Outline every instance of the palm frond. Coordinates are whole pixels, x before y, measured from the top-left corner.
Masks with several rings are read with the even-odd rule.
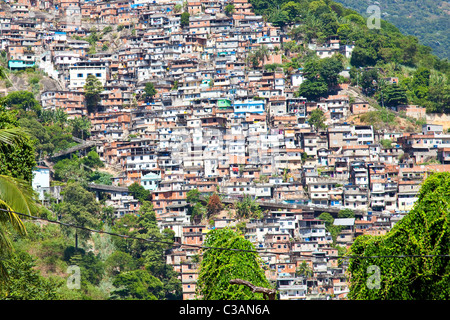
[[[9,211],[2,211],[0,214],[0,222],[9,222],[19,232],[25,233],[25,228],[21,220],[18,215],[11,211],[14,211],[30,215],[37,209],[33,197],[33,191],[30,185],[25,181],[4,175],[0,175],[0,207]]]
[[[10,239],[8,232],[6,228],[0,227],[0,249],[1,257],[5,252],[12,251],[13,251],[13,245]]]
[[[6,283],[9,278],[9,277],[6,266],[5,266],[1,260],[0,261],[0,286],[4,283]]]
[[[13,145],[20,141],[21,139],[26,138],[28,137],[28,133],[25,129],[17,127],[18,128],[10,128],[0,129],[0,144],[4,144]]]

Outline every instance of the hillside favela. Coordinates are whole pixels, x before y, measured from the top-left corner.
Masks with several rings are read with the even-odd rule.
[[[362,12],[332,0],[0,0],[0,300],[446,300],[450,298],[450,113],[449,61],[434,54],[433,49],[383,18],[385,9],[375,2],[355,1]],[[435,9],[448,18],[449,8],[444,2]]]

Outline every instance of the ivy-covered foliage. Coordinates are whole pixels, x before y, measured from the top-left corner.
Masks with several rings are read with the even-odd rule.
[[[444,173],[434,173],[426,179],[421,188],[418,200],[413,210],[395,225],[390,232],[383,236],[361,236],[355,239],[350,254],[369,258],[361,258],[351,259],[349,264],[350,288],[349,299],[400,299],[417,300],[450,299],[450,259],[444,255],[450,255],[450,232],[449,228],[450,212],[450,172]],[[379,286],[371,285],[376,276],[369,267],[373,265],[379,268]],[[371,256],[396,256],[374,258]],[[399,254],[407,256],[399,258]]]
[[[203,300],[263,300],[263,293],[253,293],[251,289],[246,286],[230,284],[229,281],[233,279],[240,279],[248,281],[256,286],[270,288],[271,286],[265,276],[264,271],[261,267],[261,262],[257,253],[251,252],[215,249],[211,248],[204,251],[197,283],[197,293]],[[253,244],[241,235],[230,229],[226,228],[211,230],[208,234],[206,239],[204,245],[208,247],[215,247],[248,250],[255,250]]]

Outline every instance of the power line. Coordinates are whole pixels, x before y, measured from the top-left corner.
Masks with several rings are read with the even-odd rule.
[[[255,248],[255,250],[247,249],[228,248],[198,245],[167,241],[155,239],[142,238],[126,235],[100,230],[93,229],[77,225],[35,216],[0,208],[1,211],[14,213],[24,217],[36,220],[42,220],[47,222],[84,230],[95,233],[106,234],[123,238],[148,242],[165,244],[180,247],[192,247],[200,249],[213,249],[240,252],[245,252],[261,254],[268,253],[266,254],[288,255],[288,253],[270,251],[264,248]],[[370,256],[350,255],[346,255],[338,257],[326,257],[330,259],[368,259],[391,258],[432,258],[437,257],[450,258],[450,254],[445,254],[435,255],[429,254],[431,255],[380,255]],[[314,257],[311,255],[293,254],[296,256],[312,258]]]
[[[36,220],[41,220],[56,224],[62,225],[68,227],[76,228],[84,230],[95,233],[106,234],[123,238],[155,243],[159,243],[177,246],[184,246],[193,247],[201,249],[213,249],[233,251],[243,252],[258,253],[262,253],[256,250],[244,249],[229,248],[206,246],[173,242],[155,239],[143,238],[126,235],[100,230],[93,229],[73,224],[61,222],[61,221],[46,219],[48,218],[38,217],[18,212],[0,208],[0,211],[9,212],[17,214],[24,217],[30,218]],[[281,254],[278,252],[272,252],[266,251],[268,253]]]

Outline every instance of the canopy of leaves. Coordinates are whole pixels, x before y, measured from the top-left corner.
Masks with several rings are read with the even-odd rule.
[[[6,96],[0,100],[0,104],[11,109],[19,110],[19,112],[24,113],[31,111],[36,115],[40,112],[41,108],[40,104],[35,98],[32,92],[21,90],[23,91],[14,91],[10,93]]]
[[[449,86],[449,78],[450,66],[448,60],[442,60],[432,54],[431,48],[421,44],[415,36],[402,34],[395,26],[381,19],[381,28],[371,29],[367,26],[366,19],[355,11],[333,1],[311,0],[250,0],[256,13],[264,16],[271,22],[280,27],[291,27],[289,35],[304,51],[308,43],[324,45],[330,36],[338,36],[341,43],[355,45],[350,59],[344,59],[345,65],[349,63],[351,67],[360,68],[374,67],[382,69],[383,76],[379,77],[373,72],[365,74],[359,83],[363,85],[363,92],[369,96],[381,90],[381,86],[373,81],[388,76],[397,76],[401,80],[405,78],[410,79],[407,68],[417,69],[418,82],[411,83],[405,80],[404,87],[406,96],[402,95],[400,101],[423,106],[431,113],[449,112],[450,93]],[[318,62],[313,64],[316,72],[308,74],[309,63],[306,59],[303,63],[306,79],[299,88],[298,94],[314,101],[326,95],[339,78],[335,72],[340,69],[338,64],[330,64],[325,67],[323,73],[317,72],[319,68]],[[300,67],[297,63],[293,63],[294,57],[290,54],[296,45],[284,43],[283,47],[285,51],[287,60],[284,64],[284,69],[290,72]],[[255,68],[260,65],[255,55],[249,55],[249,60]],[[348,2],[357,2],[360,0],[348,0]],[[367,9],[366,3],[363,10]],[[429,77],[429,81],[423,81]],[[317,55],[312,51],[313,56]],[[352,81],[357,80],[352,77]]]
[[[145,270],[133,270],[131,271],[121,273],[114,278],[113,285],[118,288],[114,291],[113,295],[121,299],[133,300],[137,299],[144,300],[159,300],[164,297],[163,284],[159,279],[155,277]]]
[[[385,106],[388,107],[395,107],[399,105],[402,105],[407,104],[408,100],[407,101],[406,91],[405,89],[397,85],[393,84],[394,85],[387,85],[382,89],[378,99],[380,104]]]
[[[308,123],[315,128],[315,130],[323,129],[326,127],[325,122],[326,120],[325,115],[322,109],[318,108],[312,111],[309,118],[308,119]]]
[[[213,249],[206,249],[203,254],[197,284],[197,293],[203,300],[263,300],[262,293],[254,293],[246,286],[239,286],[228,283],[233,279],[240,279],[248,281],[256,286],[270,288],[270,284],[265,276],[264,271],[261,267],[261,262],[258,254],[253,252],[237,251]],[[247,240],[241,235],[230,229],[229,228],[210,230],[203,245],[214,247],[228,248],[248,250],[255,250],[251,242]]]
[[[96,229],[99,225],[99,221],[101,210],[100,205],[93,194],[85,189],[78,183],[73,182],[68,184],[67,185],[62,192],[64,200],[58,208],[58,212],[61,216],[61,221],[71,224],[88,228]],[[67,235],[73,235],[75,232],[83,240],[89,239],[90,233],[89,231],[82,229],[76,229],[68,227],[63,228]]]
[[[259,218],[262,213],[262,211],[258,203],[249,196],[247,195],[246,194],[242,200],[235,203],[236,215],[239,219],[254,218]]]
[[[413,209],[384,236],[363,236],[357,237],[351,247],[350,255],[365,256],[434,255],[427,257],[413,257],[395,258],[387,257],[360,259],[351,259],[349,264],[350,280],[349,299],[432,300],[442,300],[450,298],[450,259],[438,255],[450,255],[450,231],[449,227],[450,215],[450,172],[443,173],[434,173],[425,180],[420,190],[418,199]],[[380,269],[380,289],[370,289],[367,284],[371,275],[367,270],[370,265],[377,265]]]
[[[152,98],[157,94],[157,90],[155,88],[153,83],[149,82],[145,84],[144,93],[145,91],[145,96],[147,99],[151,99]]]
[[[396,26],[406,34],[417,36],[421,43],[431,47],[436,55],[443,59],[450,58],[449,51],[450,42],[448,32],[448,4],[443,1],[429,0],[401,0],[397,1],[381,0],[376,3],[380,6],[381,12],[386,13],[383,18]],[[344,5],[357,11],[363,15],[367,15],[367,10],[368,2],[361,0],[338,0]]]
[[[128,189],[135,199],[137,199],[141,202],[143,202],[149,200],[150,195],[150,191],[145,189],[144,187],[137,182],[135,182],[129,186]]]
[[[15,178],[22,179],[30,183],[31,184],[34,166],[36,166],[35,155],[35,151],[33,143],[28,137],[24,136],[18,139],[14,145],[2,144],[0,146],[0,174],[11,176]],[[15,116],[18,112],[11,110],[6,110],[4,106],[0,106],[0,129],[9,128],[20,128],[19,124]]]
[[[97,79],[94,75],[88,75],[86,81],[84,88],[85,98],[86,104],[88,111],[88,112],[92,113],[94,111],[101,99],[100,94],[103,90],[103,87],[101,81]]]
[[[8,259],[4,261],[8,274],[8,281],[0,284],[0,299],[5,300],[55,300],[59,297],[56,291],[58,284],[54,281],[46,278],[40,275],[39,271],[35,269],[35,262],[32,256],[25,252],[21,251],[15,253]]]
[[[180,23],[181,27],[185,27],[189,26],[190,14],[188,12],[184,12],[181,14],[181,18]]]

